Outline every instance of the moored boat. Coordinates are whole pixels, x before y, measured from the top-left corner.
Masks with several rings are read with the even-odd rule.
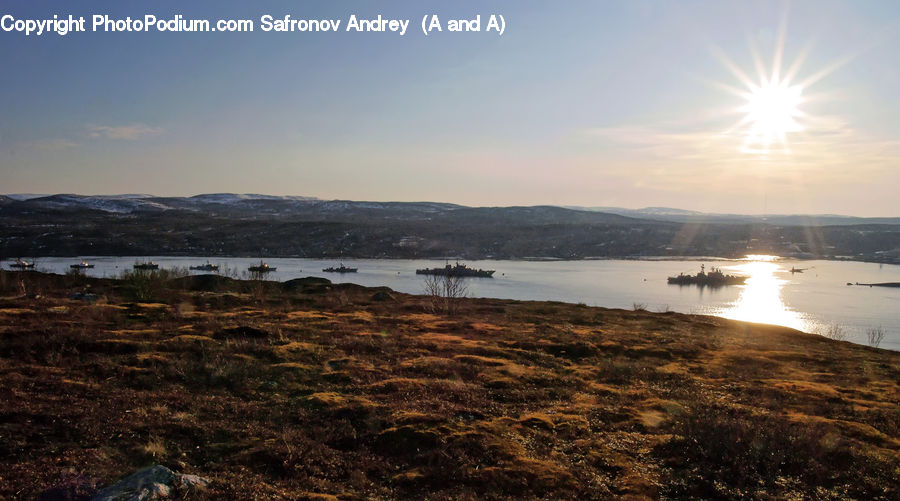
[[[82,260],[80,263],[70,265],[71,270],[72,269],[90,269],[94,268],[94,264],[87,263],[87,262]]]
[[[144,263],[135,263],[133,267],[136,270],[158,270],[160,266],[156,263],[151,261]]]
[[[705,265],[701,265],[701,271],[695,275],[686,275],[681,272],[678,276],[668,277],[668,283],[678,285],[694,285],[715,287],[719,287],[729,285],[739,285],[744,284],[748,277],[743,276],[725,275],[719,268],[714,268],[708,273],[705,272]]]
[[[21,269],[33,269],[35,265],[34,261],[30,263],[28,262],[17,258],[14,263],[9,265],[10,268]]]
[[[336,267],[329,267],[322,270],[323,272],[338,273],[355,273],[359,270],[355,268],[346,267],[342,262],[339,267],[335,268]]]
[[[276,271],[276,267],[272,267],[265,263],[261,259],[259,265],[255,265],[248,267],[248,271],[255,273],[264,273]]]
[[[190,266],[188,269],[196,271],[206,271],[210,272],[219,270],[219,266],[212,264],[208,261],[202,265]]]
[[[415,274],[433,275],[457,277],[474,277],[491,278],[495,272],[495,270],[487,270],[470,268],[463,264],[456,262],[454,266],[451,266],[448,262],[444,268],[433,268],[417,269]]]

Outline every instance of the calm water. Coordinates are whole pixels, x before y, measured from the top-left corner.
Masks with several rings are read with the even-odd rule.
[[[866,329],[881,326],[886,332],[881,347],[900,351],[900,288],[846,286],[846,282],[861,283],[900,282],[900,266],[855,262],[778,260],[764,255],[743,260],[723,261],[674,260],[514,261],[469,261],[469,266],[497,270],[493,279],[468,279],[468,296],[528,300],[553,300],[616,308],[632,308],[635,303],[642,303],[651,311],[669,309],[680,312],[707,314],[742,320],[783,325],[809,332],[817,332],[829,325],[840,324],[847,333],[847,340],[866,344]],[[342,275],[322,272],[322,268],[339,265],[336,260],[296,259],[270,259],[266,262],[278,269],[268,275],[274,281],[309,276],[325,277],[335,282],[351,282],[368,286],[386,286],[405,293],[423,293],[423,276],[415,275],[415,269],[444,265],[440,260],[346,260],[345,265],[360,268],[358,273]],[[665,277],[681,272],[694,274],[702,264],[721,268],[726,273],[750,276],[745,285],[715,289],[669,285]],[[91,276],[112,277],[132,268],[136,257],[83,257],[96,267],[85,271]],[[239,276],[246,275],[247,267],[260,260],[252,258],[208,258],[211,263],[219,264],[223,273]],[[136,260],[157,262],[162,268],[181,267],[205,263],[206,257],[195,258],[148,256]],[[37,258],[37,270],[64,273],[82,257],[69,258]],[[803,273],[790,273],[792,267],[805,268]],[[6,270],[11,261],[2,263]]]

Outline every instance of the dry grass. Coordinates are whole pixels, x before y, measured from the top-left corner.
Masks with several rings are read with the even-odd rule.
[[[281,288],[276,284],[218,283],[208,291],[191,284],[154,284],[153,296],[134,304],[132,292],[120,282],[33,274],[24,288],[41,291],[40,297],[19,295],[20,275],[0,272],[0,351],[0,498],[33,498],[55,487],[84,493],[155,462],[212,479],[209,499],[392,499],[401,498],[474,499],[521,498],[572,499],[736,498],[897,499],[900,474],[900,354],[778,328],[671,313],[613,310],[565,304],[462,299],[453,317],[425,314],[423,298],[394,293],[391,301],[372,301],[373,291],[352,285]],[[89,287],[105,300],[89,304],[69,299],[69,292]]]

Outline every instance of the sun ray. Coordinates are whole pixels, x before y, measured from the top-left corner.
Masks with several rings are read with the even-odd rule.
[[[748,85],[752,83],[752,79],[720,49],[715,46],[710,49],[714,57],[715,57],[737,78],[739,82],[745,85]]]
[[[765,56],[760,51],[760,41],[751,35],[752,31],[747,29],[747,48],[751,57],[751,65],[739,65],[723,51],[715,46],[710,47],[710,52],[737,81],[725,83],[697,78],[704,84],[738,98],[741,103],[731,109],[731,114],[739,114],[740,118],[716,136],[736,139],[735,149],[743,153],[759,155],[767,161],[775,161],[774,154],[791,155],[805,155],[812,138],[841,133],[847,127],[834,117],[820,116],[801,108],[847,98],[837,93],[820,91],[810,92],[810,88],[850,62],[890,34],[887,29],[873,35],[871,44],[856,50],[848,50],[841,58],[830,60],[828,64],[804,71],[801,78],[801,69],[807,66],[816,40],[808,40],[795,54],[788,50],[788,10],[784,9],[768,52]]]
[[[734,126],[733,126],[725,132],[730,133],[750,123],[751,122],[751,118],[747,116],[742,117],[739,121],[737,121]]]
[[[831,65],[798,84],[794,80],[810,49],[811,44],[806,45],[788,68],[784,71],[787,33],[787,10],[780,21],[774,43],[772,58],[768,66],[764,63],[755,40],[748,36],[748,47],[756,74],[753,79],[718,48],[713,48],[712,53],[744,88],[718,82],[704,82],[739,98],[745,103],[735,110],[744,116],[722,134],[726,136],[741,134],[743,138],[739,152],[767,155],[774,152],[790,154],[789,135],[804,132],[804,123],[811,116],[798,108],[809,100],[805,91],[813,83],[840,65]],[[812,99],[819,99],[819,95],[814,95]]]
[[[784,45],[786,36],[787,22],[787,10],[785,10],[780,23],[775,48],[775,53],[773,59],[770,79],[773,81],[779,81],[781,72],[784,49]]]
[[[748,38],[748,44],[751,54],[757,73],[759,80],[759,85],[764,86],[767,80],[765,66],[760,55],[755,43],[752,38]]]
[[[854,54],[847,54],[827,66],[826,67],[803,80],[799,85],[804,88],[810,86],[824,78],[848,63],[857,56]]]
[[[813,46],[812,40],[802,48],[792,64],[785,73],[785,79],[789,81],[793,81],[806,59]]]
[[[721,90],[728,93],[740,98],[745,98],[747,94],[747,89],[738,87],[720,82],[709,79],[702,78],[698,77],[697,79],[702,83],[714,88]]]

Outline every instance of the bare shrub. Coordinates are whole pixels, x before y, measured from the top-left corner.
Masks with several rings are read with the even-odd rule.
[[[250,272],[249,278],[250,288],[249,293],[253,300],[258,303],[264,302],[268,294],[268,285],[266,281],[266,273],[260,272]]]
[[[167,281],[177,278],[188,276],[190,272],[185,268],[176,268],[171,269],[149,270],[144,270],[136,269],[123,271],[118,277],[122,282],[126,295],[132,299],[138,301],[146,301],[152,299],[159,299],[161,294],[166,289]]]
[[[847,444],[845,439],[828,439],[834,434],[823,424],[792,421],[774,413],[754,413],[741,409],[733,409],[703,404],[693,412],[676,420],[674,440],[657,447],[655,451],[672,469],[673,475],[664,488],[663,494],[672,499],[703,499],[741,497],[738,493],[777,492],[779,482],[790,479],[826,489],[836,489],[843,484],[852,488],[845,497],[880,498],[879,483],[889,479],[892,466],[888,461],[869,457]],[[835,464],[847,465],[836,469]]]
[[[240,279],[242,274],[240,269],[237,266],[233,267],[226,264],[220,266],[220,268],[214,272],[220,276],[235,279]]]
[[[877,348],[880,344],[885,336],[885,332],[883,326],[877,326],[866,330],[867,332],[868,344],[873,347]]]
[[[835,322],[831,324],[820,329],[819,334],[830,339],[837,341],[842,341],[846,340],[847,335],[846,331],[843,326],[839,322]]]
[[[86,273],[84,269],[78,268],[71,268],[65,272],[65,275],[70,278],[77,278],[84,277]]]
[[[158,437],[150,437],[147,443],[141,447],[143,452],[155,460],[158,460],[166,455],[166,449],[164,441]]]
[[[457,311],[460,299],[464,298],[468,292],[468,288],[463,277],[451,275],[426,275],[424,282],[424,289],[425,293],[428,298],[428,308],[433,313],[441,313],[447,315],[451,315]]]
[[[141,270],[126,270],[118,277],[122,281],[125,288],[126,295],[135,300],[145,300],[149,299],[152,293],[152,273]]]
[[[646,303],[634,302],[633,303],[633,310],[636,311],[647,311],[646,307],[647,307]]]
[[[19,297],[31,296],[30,297],[40,296],[47,286],[47,281],[41,273],[37,273],[29,271],[14,272],[14,282],[16,285],[16,291]]]

